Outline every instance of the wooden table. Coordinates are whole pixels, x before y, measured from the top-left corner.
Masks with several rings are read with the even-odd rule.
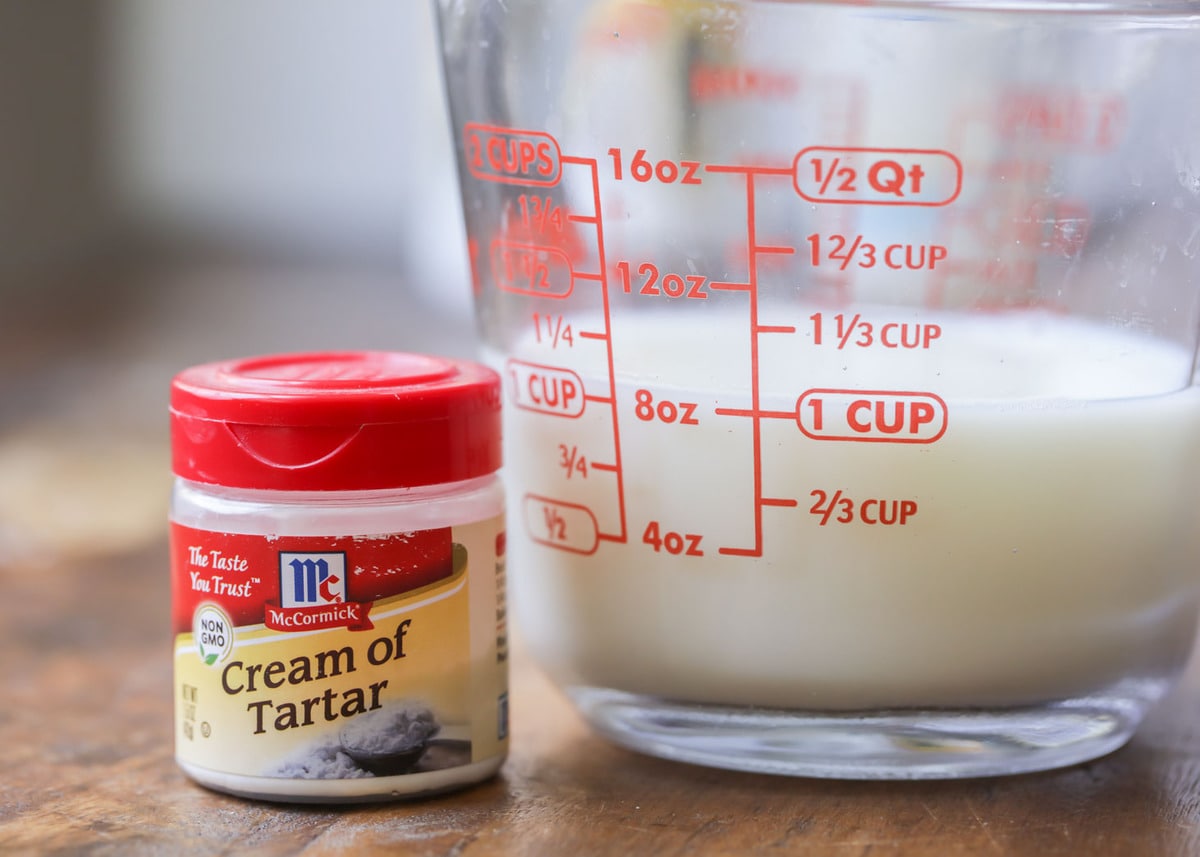
[[[710,770],[641,757],[596,738],[518,649],[514,660],[511,757],[498,778],[474,789],[432,800],[344,809],[280,807],[213,794],[187,781],[173,764],[165,516],[168,467],[161,411],[167,375],[161,374],[144,393],[153,428],[131,441],[129,430],[104,437],[87,407],[45,407],[42,419],[0,428],[0,854],[175,855],[438,855],[470,857],[493,855],[832,855],[1167,855],[1200,855],[1200,660],[1128,747],[1102,760],[1059,772],[1002,779],[944,783],[858,783],[789,779]],[[165,374],[179,354],[153,371]]]
[[[1154,714],[1131,746],[1095,763],[1055,773],[970,782],[869,784],[795,780],[708,770],[647,758],[613,747],[590,733],[549,683],[520,655],[513,668],[513,753],[498,779],[471,790],[429,801],[347,809],[284,808],[223,797],[189,783],[172,764],[166,554],[162,543],[53,567],[16,566],[0,569],[0,678],[5,689],[0,724],[0,853],[352,855],[646,855],[723,854],[933,855],[972,854],[1188,855],[1200,853],[1200,669]]]

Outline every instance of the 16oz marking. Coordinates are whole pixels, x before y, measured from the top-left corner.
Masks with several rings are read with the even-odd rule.
[[[677,161],[666,159],[654,162],[646,158],[646,149],[638,149],[629,164],[629,174],[636,182],[647,183],[655,180],[664,184],[701,185],[702,180],[699,174],[701,163],[696,161]],[[613,174],[616,181],[624,180],[626,171],[622,149],[615,147],[609,149],[608,154],[613,158]]]

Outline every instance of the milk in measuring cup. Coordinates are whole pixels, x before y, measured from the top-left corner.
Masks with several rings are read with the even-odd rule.
[[[663,324],[661,318],[644,315],[613,320],[616,410],[605,407],[609,378],[600,352],[553,350],[533,336],[492,359],[507,376],[507,460],[515,519],[510,527],[518,619],[538,659],[563,686],[608,688],[684,701],[834,710],[1022,704],[1084,695],[1123,680],[1165,682],[1190,651],[1196,614],[1195,539],[1200,396],[1190,384],[1191,354],[1129,333],[1052,315],[955,318],[937,348],[885,360],[880,349],[817,348],[808,330],[802,349],[760,353],[758,442],[743,339],[718,361],[730,331],[714,323]],[[931,390],[946,403],[945,431],[934,443],[816,441],[800,430],[806,389]],[[581,380],[589,401],[573,416],[550,415],[519,406],[520,365],[558,362]],[[655,402],[695,405],[692,422],[642,419],[647,391]],[[597,532],[556,547],[546,527],[579,525],[590,514]]]

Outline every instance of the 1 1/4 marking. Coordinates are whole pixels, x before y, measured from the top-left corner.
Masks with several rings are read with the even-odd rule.
[[[533,313],[532,317],[535,325],[535,337],[538,344],[548,343],[553,348],[557,348],[561,343],[570,348],[574,345],[574,335],[572,325],[566,322],[564,316],[538,313]]]

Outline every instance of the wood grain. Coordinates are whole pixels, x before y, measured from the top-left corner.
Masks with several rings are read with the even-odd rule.
[[[106,348],[73,354],[68,365],[23,380],[22,419],[40,402],[49,424],[0,428],[0,855],[185,855],[523,857],[722,855],[807,855],[839,857],[906,855],[1086,855],[1090,857],[1200,855],[1200,659],[1127,748],[1094,763],[1048,774],[952,783],[854,783],[778,778],[697,768],[636,755],[596,738],[517,647],[512,678],[512,754],[499,777],[479,787],[432,800],[351,808],[299,808],[244,801],[207,791],[187,780],[174,765],[171,732],[169,597],[165,535],[167,459],[163,430],[167,374],[197,353],[219,353],[211,328],[195,324],[197,308],[175,297],[161,315],[109,324]],[[245,290],[240,279],[215,277],[201,288],[174,291],[218,316],[253,318],[254,348],[268,348],[271,315],[213,301]],[[360,344],[368,304],[351,301],[337,334]],[[96,429],[121,420],[147,434],[140,440],[96,437]],[[76,337],[59,334],[48,354],[67,354]],[[249,352],[251,344],[238,342],[227,353]]]
[[[1193,669],[1177,692],[1153,714],[1131,746],[1101,761],[1055,773],[955,783],[851,783],[779,778],[702,769],[634,755],[596,738],[518,649],[513,676],[513,752],[500,777],[474,789],[432,800],[351,808],[295,808],[239,800],[206,791],[185,779],[173,764],[170,727],[170,656],[165,546],[157,543],[138,551],[48,568],[0,568],[0,673],[5,693],[0,720],[0,853],[118,855],[167,854],[357,855],[398,854],[485,857],[492,855],[873,855],[1190,855],[1200,853],[1200,671]]]

